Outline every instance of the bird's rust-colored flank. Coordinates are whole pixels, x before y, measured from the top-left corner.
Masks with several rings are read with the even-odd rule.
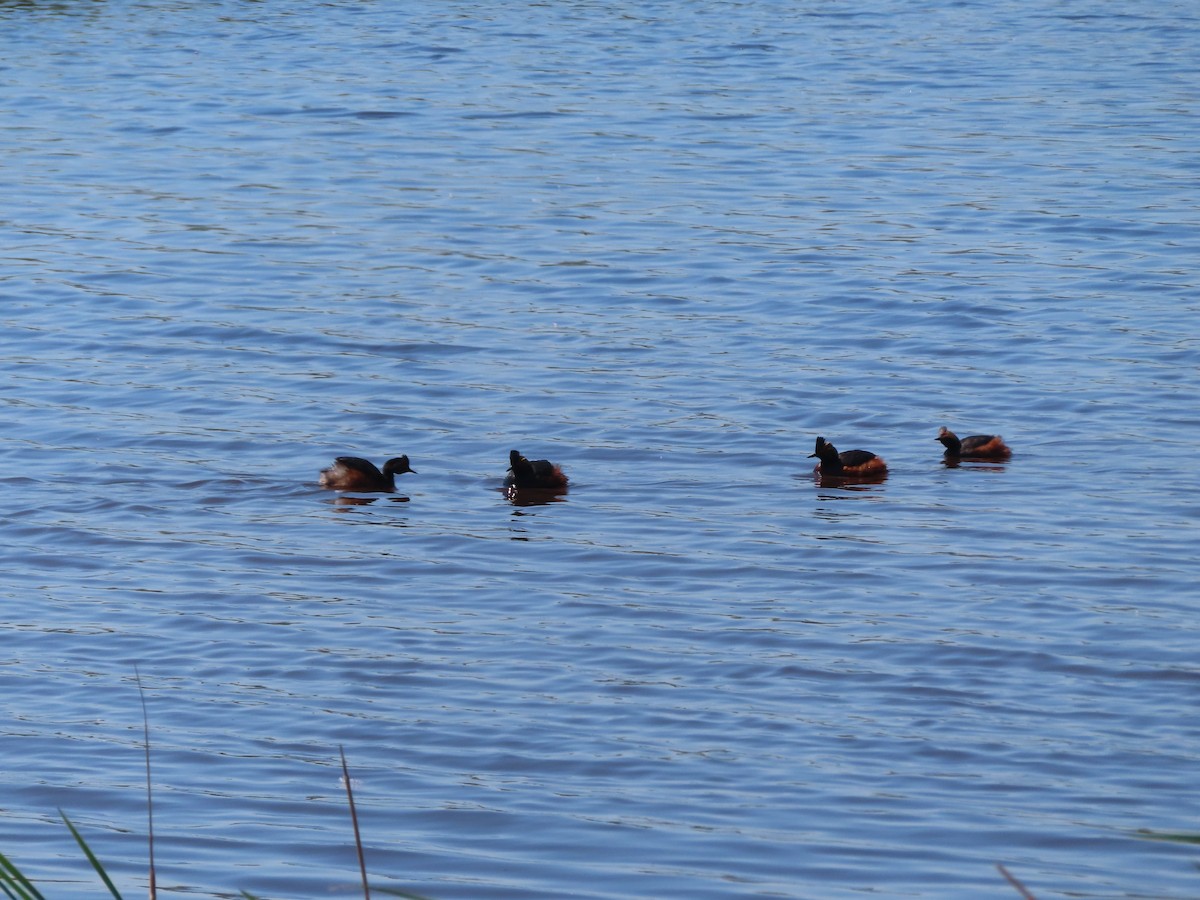
[[[336,458],[334,464],[320,472],[319,482],[320,486],[329,489],[341,491],[374,492],[395,492],[395,475],[406,473],[417,474],[410,466],[407,455],[387,460],[381,472],[376,466],[366,459],[345,456]]]
[[[835,446],[821,437],[817,437],[814,453],[808,458],[816,457],[819,461],[814,470],[823,475],[860,476],[883,475],[887,470],[886,463],[882,458],[869,451],[858,449],[838,452]]]
[[[531,489],[538,490],[565,490],[568,484],[568,479],[559,466],[547,460],[529,460],[516,450],[511,450],[510,455],[510,465],[504,484],[505,488],[521,490]]]
[[[936,439],[945,446],[944,457],[949,460],[962,459],[1003,459],[1011,456],[1011,450],[999,435],[973,435],[960,440],[955,434],[942,426]]]

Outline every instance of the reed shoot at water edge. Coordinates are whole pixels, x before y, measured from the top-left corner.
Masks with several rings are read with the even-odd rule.
[[[135,668],[135,677],[142,705],[144,734],[147,807],[149,875],[149,900],[157,900],[157,883],[154,856],[154,829],[148,715],[140,675]],[[47,900],[44,896],[7,856],[0,852],[0,891],[10,900]],[[351,781],[343,748],[339,746],[340,763],[350,812],[364,898],[370,900],[371,890],[368,880],[365,857]],[[122,896],[98,859],[76,827],[60,808],[61,818],[89,862],[115,900],[122,900]],[[1200,834],[1167,833],[1142,830],[1136,834],[1150,839],[1193,844],[1200,844]],[[996,869],[1024,900],[1036,900],[1035,896],[1002,864],[997,864]],[[424,896],[389,888],[376,888],[380,893],[412,900],[429,900]],[[241,896],[247,900],[260,900],[256,896],[242,891]]]
[[[154,853],[154,828],[148,716],[140,675],[135,665],[135,677],[142,705],[144,734],[148,834],[149,900],[157,900],[157,883]],[[47,900],[44,896],[7,856],[0,852],[0,892],[10,900]],[[339,746],[340,763],[350,811],[364,898],[370,900],[371,888],[368,882],[365,857],[347,762],[343,748]],[[123,900],[122,896],[101,863],[76,827],[60,808],[59,814],[89,862],[115,900]],[[380,893],[412,900],[429,900],[419,895],[388,888],[377,888]],[[248,900],[260,900],[255,896],[242,890],[241,895]]]

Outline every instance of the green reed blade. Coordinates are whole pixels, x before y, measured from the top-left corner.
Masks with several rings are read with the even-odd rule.
[[[63,811],[59,809],[60,815],[75,839],[115,900],[122,900],[121,896],[102,866],[82,836]]]
[[[1148,829],[1140,829],[1135,833],[1139,836],[1148,839],[1181,843],[1200,844],[1200,834],[1156,832]]]
[[[46,900],[43,896],[6,856],[0,853],[0,887],[11,900]]]

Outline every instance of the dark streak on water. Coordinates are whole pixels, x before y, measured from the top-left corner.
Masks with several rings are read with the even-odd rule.
[[[373,877],[436,898],[1013,897],[992,866],[1005,862],[1040,897],[1194,897],[1200,889],[1188,847],[1138,839],[1136,829],[1197,830],[1197,365],[1197,15],[1190,4],[898,4],[438,5],[335,3],[312,7],[147,2],[0,4],[4,264],[0,271],[3,456],[0,849],[60,896],[94,889],[54,810],[67,809],[131,894],[146,878],[137,663],[147,686],[154,741],[160,887],[173,893],[353,896],[356,872],[336,760],[339,743],[351,760]],[[350,504],[314,486],[317,471],[344,452],[381,460],[404,451],[414,460],[400,494]],[[562,463],[573,482],[562,502],[511,506],[498,489],[512,448]],[[876,484],[818,482],[807,459],[816,435],[886,456],[891,474]],[[963,433],[1000,431],[1017,451],[1008,464],[943,467],[935,435],[943,423]]]

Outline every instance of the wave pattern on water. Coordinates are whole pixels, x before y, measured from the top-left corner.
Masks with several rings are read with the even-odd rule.
[[[0,287],[3,616],[0,849],[36,877],[75,890],[87,876],[53,814],[65,808],[124,884],[145,878],[137,664],[149,691],[163,889],[286,896],[356,890],[336,746],[349,755],[374,878],[438,898],[1008,896],[992,865],[1002,860],[1040,896],[1196,895],[1187,847],[1135,838],[1136,830],[1194,831],[1196,488],[1192,482],[1197,364],[1196,15],[1186,3],[1036,9],[1022,4],[645,6],[331,3],[309,9],[148,0],[133,4],[0,4],[6,193]],[[414,459],[397,495],[344,498],[316,487],[317,471],[345,454]],[[499,489],[511,448],[563,464],[572,486],[556,503],[512,505]],[[816,435],[887,457],[888,479],[870,485],[814,479],[809,458]],[[942,465],[938,426],[1003,433],[1016,452],[1008,463]]]

